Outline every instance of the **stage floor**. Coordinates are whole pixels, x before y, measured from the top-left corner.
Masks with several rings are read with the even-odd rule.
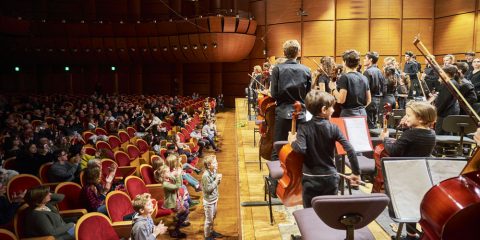
[[[248,121],[248,112],[246,99],[242,98],[237,98],[235,112],[235,128],[237,148],[236,153],[238,161],[240,196],[240,202],[249,202],[253,201],[258,202],[264,201],[264,176],[268,175],[268,170],[264,160],[262,160],[262,170],[260,170],[258,156],[259,147],[258,142],[260,137],[258,133],[254,136],[255,121]],[[290,239],[290,234],[299,234],[295,221],[291,215],[293,211],[303,207],[289,208],[282,206],[274,206],[273,214],[275,221],[273,225],[270,225],[268,206],[246,207],[240,206],[241,220],[242,238],[247,240],[254,239],[261,240]],[[384,240],[390,239],[390,235],[386,233],[379,224],[373,222],[368,226],[377,240]],[[361,187],[362,192],[370,192],[371,188],[371,184],[367,184],[367,188]],[[257,143],[258,144],[254,144],[254,138]]]

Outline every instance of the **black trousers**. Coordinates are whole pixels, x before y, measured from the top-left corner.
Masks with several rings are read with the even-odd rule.
[[[313,198],[317,196],[328,195],[338,195],[339,176],[335,174],[330,176],[308,176],[302,175],[302,189],[303,207],[306,208],[312,207],[311,202]]]

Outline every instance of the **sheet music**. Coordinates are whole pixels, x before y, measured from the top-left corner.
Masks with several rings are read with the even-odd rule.
[[[427,161],[430,169],[430,173],[432,178],[433,185],[435,185],[442,181],[447,179],[450,178],[459,176],[461,172],[465,166],[467,162],[466,160],[457,160],[459,161],[449,160],[431,159]]]
[[[367,126],[365,123],[366,119],[358,117],[360,118],[354,117],[356,118],[344,118],[345,127],[348,135],[348,139],[351,144],[356,152],[362,152],[373,151],[372,147],[370,143]]]
[[[388,184],[389,195],[391,199],[391,201],[396,218],[403,219],[408,219],[408,222],[418,222],[420,219],[420,205],[424,195],[432,186],[432,184],[425,159],[418,159],[418,160],[384,161],[385,177]]]

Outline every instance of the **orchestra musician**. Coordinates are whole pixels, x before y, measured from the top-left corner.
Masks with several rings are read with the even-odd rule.
[[[416,97],[422,96],[422,91],[419,84],[419,80],[417,74],[419,71],[417,62],[413,59],[414,54],[410,51],[406,51],[405,54],[405,61],[404,70],[403,72],[407,75],[408,75],[411,82],[411,87],[409,92],[409,96]]]
[[[283,140],[287,140],[289,131],[292,123],[292,114],[294,110],[293,104],[298,100],[302,105],[302,112],[298,115],[297,126],[305,122],[305,97],[311,86],[311,74],[309,68],[297,62],[297,58],[300,52],[300,43],[296,40],[287,40],[283,45],[283,50],[284,54],[287,59],[284,63],[278,64],[272,69],[271,80],[271,95],[276,101],[274,138],[274,142]],[[271,160],[274,161],[279,161],[278,153],[273,148]],[[276,181],[272,181],[272,189],[276,189]]]
[[[311,120],[298,127],[298,132],[295,134],[289,133],[288,140],[295,152],[303,153],[304,159],[302,170],[302,196],[304,208],[312,207],[311,202],[312,198],[323,195],[337,195],[338,191],[339,176],[334,163],[334,157],[335,141],[340,142],[346,151],[351,162],[353,175],[349,178],[352,183],[358,184],[360,171],[356,154],[352,146],[344,136],[338,127],[329,121],[334,111],[335,98],[328,93],[317,90],[311,90],[306,97],[306,109],[314,116]]]
[[[383,97],[384,90],[385,86],[385,80],[384,76],[379,68],[378,69],[377,63],[379,56],[377,52],[367,52],[364,58],[364,65],[366,68],[363,74],[368,80],[370,91],[372,96],[372,100],[370,104],[366,107],[368,127],[371,129],[376,128],[378,121],[381,107],[380,103]]]
[[[400,125],[407,128],[398,140],[388,138],[388,130],[386,129],[380,134],[380,138],[385,146],[385,150],[390,157],[430,157],[435,146],[435,132],[430,128],[435,122],[437,113],[432,105],[424,101],[412,101],[407,104],[406,111],[406,115],[401,119]],[[420,239],[415,232],[416,227],[416,223],[407,223],[407,236],[403,239],[412,240]]]
[[[431,100],[435,100],[435,105],[437,112],[437,121],[435,126],[435,130],[436,134],[447,134],[442,128],[444,118],[450,115],[458,115],[460,111],[458,100],[453,96],[447,88],[446,84],[440,78],[440,83],[438,87],[438,94],[431,98]],[[456,66],[450,64],[443,67],[443,69],[448,77],[448,81],[452,81],[452,82],[458,90],[460,84],[455,80],[460,78],[460,75]]]
[[[342,57],[346,71],[336,82],[331,81],[328,86],[332,89],[332,95],[336,98],[337,102],[343,106],[340,115],[341,117],[356,116],[367,116],[365,108],[371,101],[371,96],[367,78],[356,70],[359,65],[360,59],[360,55],[358,51],[354,50],[348,50],[344,52]]]

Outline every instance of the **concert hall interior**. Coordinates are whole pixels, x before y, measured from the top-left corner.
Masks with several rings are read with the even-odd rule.
[[[241,239],[250,240],[295,239],[460,240],[480,239],[477,228],[480,212],[480,104],[480,0],[1,0],[0,10],[0,239],[98,239]]]

